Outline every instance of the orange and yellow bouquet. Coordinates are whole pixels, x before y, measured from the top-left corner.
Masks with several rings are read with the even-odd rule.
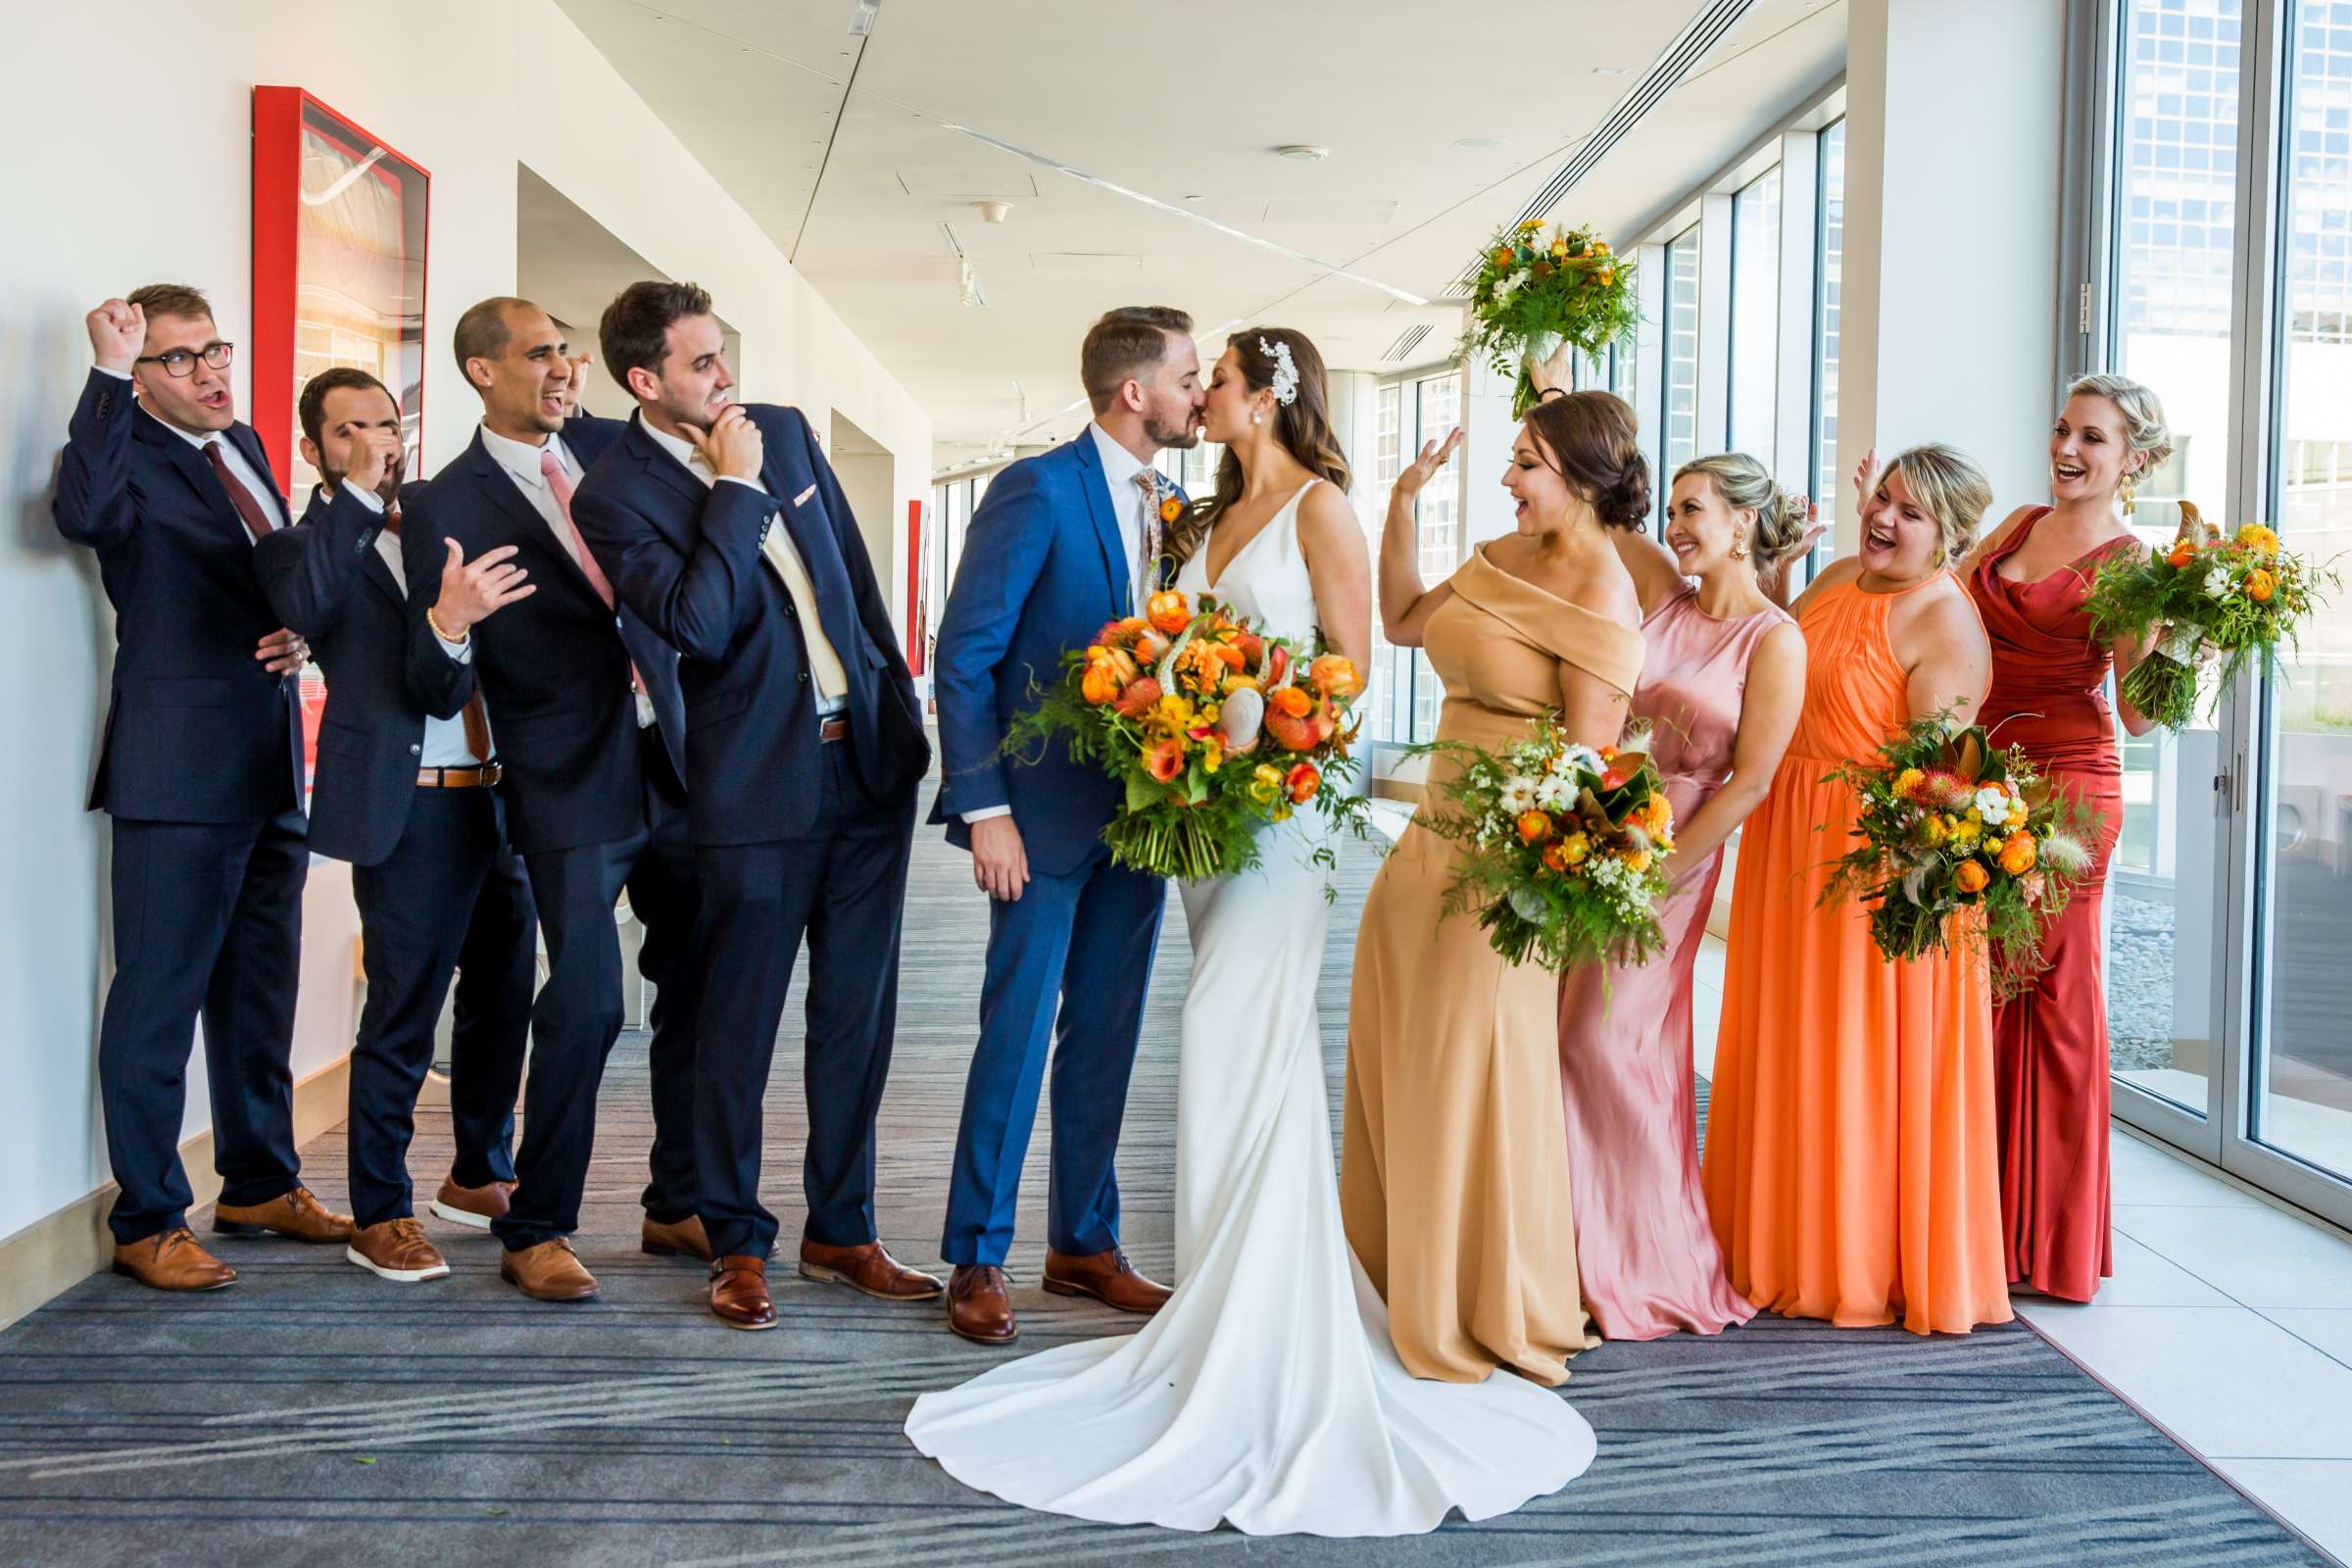
[[[1820,904],[1858,900],[1868,905],[1871,936],[1882,956],[1893,961],[1984,943],[1995,958],[1992,983],[1996,1000],[2004,999],[2041,969],[2037,945],[2090,866],[2087,833],[2096,829],[2082,806],[2056,797],[2020,748],[1994,750],[1982,726],[1951,727],[1945,714],[1911,721],[1881,747],[1876,760],[1847,762],[1825,777],[1854,789],[1861,808],[1853,832],[1863,842],[1836,861]]]
[[[1364,688],[1353,662],[1333,652],[1306,655],[1258,629],[1209,597],[1170,590],[1152,595],[1143,614],[1105,623],[1087,647],[1064,655],[1062,679],[1008,728],[1005,750],[1016,753],[1059,739],[1076,760],[1096,762],[1124,786],[1125,800],[1102,836],[1118,864],[1151,874],[1198,880],[1235,874],[1258,863],[1260,832],[1305,806],[1361,837],[1368,823],[1368,804],[1346,785],[1354,775],[1349,706]],[[1314,853],[1318,863],[1332,863],[1327,844]]]
[[[1654,906],[1666,891],[1662,860],[1672,850],[1672,808],[1659,776],[1644,753],[1572,744],[1547,714],[1528,737],[1494,754],[1460,742],[1437,742],[1417,750],[1458,758],[1460,770],[1433,787],[1444,808],[1419,813],[1418,824],[1460,845],[1457,875],[1442,906],[1446,916],[1476,911],[1494,949],[1513,964],[1531,961],[1555,972],[1592,960],[1645,961],[1664,942]]]

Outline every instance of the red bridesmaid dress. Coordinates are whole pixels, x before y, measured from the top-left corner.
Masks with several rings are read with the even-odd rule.
[[[2009,1282],[2060,1298],[2087,1302],[2112,1270],[2109,1161],[2110,1068],[2104,997],[2101,911],[2109,858],[2122,827],[2121,768],[2104,689],[2111,650],[2093,637],[2084,604],[2092,578],[2108,554],[2135,548],[2130,539],[2113,540],[2034,583],[2013,582],[1998,573],[1999,564],[2023,545],[2050,509],[2042,508],[1981,562],[1969,585],[1991,643],[1993,678],[1980,716],[1997,746],[2019,745],[2061,791],[2070,792],[2098,815],[2091,872],[2044,937],[2045,968],[2029,987],[1995,1008],[1995,1057],[2004,1242]]]

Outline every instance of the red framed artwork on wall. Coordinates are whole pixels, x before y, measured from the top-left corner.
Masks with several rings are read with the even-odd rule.
[[[253,94],[253,341],[249,358],[254,425],[299,514],[318,476],[299,455],[296,412],[301,388],[310,376],[332,366],[354,366],[377,376],[399,399],[413,474],[420,454],[429,172],[300,87],[257,86]]]

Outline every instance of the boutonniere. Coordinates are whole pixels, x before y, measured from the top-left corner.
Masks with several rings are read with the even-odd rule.
[[[1172,525],[1183,516],[1185,510],[1185,503],[1176,497],[1171,497],[1161,503],[1159,510],[1160,518],[1163,524]]]

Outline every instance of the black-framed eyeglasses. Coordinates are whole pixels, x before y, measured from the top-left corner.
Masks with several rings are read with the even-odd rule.
[[[233,361],[234,343],[215,341],[198,350],[175,349],[161,355],[141,356],[133,364],[155,363],[162,366],[170,377],[184,378],[192,374],[198,358],[215,369],[226,369]]]

